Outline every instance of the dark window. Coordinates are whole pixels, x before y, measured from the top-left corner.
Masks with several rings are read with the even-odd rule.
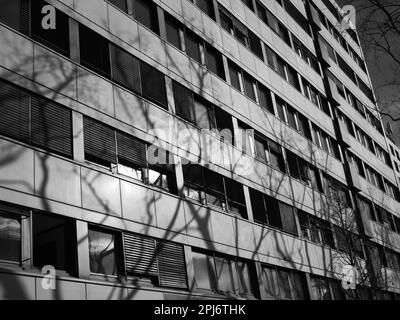
[[[137,93],[141,93],[140,79],[139,68],[139,61],[134,57],[130,54],[125,51],[114,45],[111,45],[112,74],[112,80],[121,85]]]
[[[285,204],[254,189],[250,189],[250,197],[253,210],[253,214],[255,221],[259,223],[266,224],[297,236],[297,229],[294,214],[294,210],[292,207]]]
[[[241,86],[240,79],[241,69],[237,66],[231,62],[229,60],[229,65],[228,63],[230,76],[231,85],[237,89],[237,90],[241,91]]]
[[[0,134],[7,136],[11,138],[25,142],[29,142],[29,94],[19,88],[2,81],[0,83]]]
[[[153,32],[158,33],[158,28],[157,9],[156,5],[151,1],[147,0],[134,0],[134,15],[135,19],[145,26],[153,31]]]
[[[115,130],[97,121],[84,117],[84,137],[85,159],[89,161],[95,162],[99,164],[104,165],[110,168],[111,164],[117,163],[116,154]]]
[[[22,0],[0,0],[0,21],[13,28],[16,30],[21,31],[24,24],[26,24],[26,21],[30,21],[28,16],[24,17],[22,13],[23,6],[22,5]]]
[[[249,36],[249,42],[250,50],[259,58],[264,61],[262,47],[261,41],[253,32],[249,31],[248,30]]]
[[[297,73],[292,67],[288,66],[287,68],[288,76],[288,82],[293,85],[296,89],[300,91],[300,83],[298,78],[298,74]]]
[[[312,276],[311,277],[311,297],[315,300],[332,300],[332,296],[331,296],[329,284],[328,280],[320,277]]]
[[[31,143],[42,148],[70,157],[72,156],[72,115],[70,110],[48,100],[47,100],[33,96],[31,100]]]
[[[198,7],[206,14],[212,19],[215,20],[215,15],[214,11],[213,0],[191,0],[195,2],[196,2]]]
[[[63,270],[73,275],[76,271],[76,254],[75,250],[76,246],[76,241],[75,222],[69,219],[63,218],[53,215],[49,215],[36,212],[33,215],[32,235],[33,243],[33,265],[40,269],[44,266],[50,265],[59,270]]]
[[[219,255],[218,256],[212,253],[205,253],[193,250],[192,252],[194,268],[195,284],[197,289],[212,291],[226,295],[235,295],[245,297],[259,297],[259,293],[256,278],[255,266],[252,262],[231,257]]]
[[[260,106],[267,110],[271,113],[274,113],[273,104],[270,90],[265,87],[259,83],[258,86],[259,90],[259,94]]]
[[[36,0],[31,2],[31,30],[32,38],[38,41],[64,55],[69,56],[70,50],[69,27],[69,17],[62,12],[56,9],[56,29],[44,29],[42,26],[42,20],[44,16],[42,12],[43,7],[49,3],[40,0]]]
[[[270,298],[278,299],[283,300],[305,300],[309,298],[305,276],[304,274],[287,269],[271,266],[266,266],[266,265],[262,267],[263,278],[263,282],[265,282],[265,294]]]
[[[4,82],[0,82],[0,110],[2,115],[0,118],[0,134],[25,142],[30,143],[45,149],[70,157],[72,156],[72,116],[70,110],[46,99],[32,95],[16,87]]]
[[[201,58],[200,47],[202,42],[196,34],[186,29],[185,32],[186,47],[186,51],[189,56],[200,64],[202,63]]]
[[[128,9],[127,4],[127,0],[107,0],[111,3],[120,9],[125,12],[127,12]]]
[[[95,32],[80,23],[79,27],[80,47],[80,54],[81,64],[90,69],[101,74],[106,77],[110,77],[110,63],[109,42],[104,38]]]
[[[165,108],[167,108],[167,102],[166,91],[165,78],[164,74],[160,72],[153,67],[143,62],[140,62],[140,69],[142,88],[142,95],[146,98],[159,104]]]
[[[181,44],[180,31],[181,30],[182,30],[181,24],[174,18],[166,12],[164,13],[165,17],[166,29],[167,37],[167,41],[179,49],[182,50]]]
[[[118,256],[120,251],[119,247],[120,243],[119,234],[111,232],[94,228],[89,228],[88,238],[89,242],[90,272],[98,274],[111,275],[117,276],[121,273],[120,266],[120,257]]]
[[[186,120],[190,121],[194,121],[193,111],[194,107],[194,101],[192,92],[190,90],[174,81],[173,84],[173,88],[175,104],[176,114]]]
[[[246,209],[244,193],[242,185],[230,179],[226,178],[219,174],[195,164],[188,164],[183,166],[183,172],[185,184],[185,195],[190,198],[212,205],[220,207],[228,212],[242,216],[243,218],[247,218],[247,213]]]
[[[254,101],[256,101],[256,92],[255,94],[256,85],[255,81],[251,76],[246,73],[243,72],[243,76],[245,91],[246,96],[253,100]]]
[[[211,46],[207,44],[206,47],[206,54],[207,68],[212,72],[217,75],[221,78],[225,80],[225,76],[224,71],[222,56],[220,52],[215,49]]]
[[[16,216],[0,210],[0,260],[19,263],[21,260],[21,237],[22,239],[21,230],[21,219]]]

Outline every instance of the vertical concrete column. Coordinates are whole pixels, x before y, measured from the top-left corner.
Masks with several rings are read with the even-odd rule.
[[[70,57],[73,61],[80,62],[80,55],[79,34],[79,23],[71,18],[69,20],[69,27],[70,37],[69,35],[70,41]]]
[[[176,182],[178,193],[179,195],[183,195],[184,183],[183,169],[181,159],[178,155],[174,155],[175,165],[175,170]]]
[[[158,24],[159,26],[160,37],[165,40],[167,39],[166,25],[165,24],[164,11],[158,6],[157,7]]]
[[[173,81],[171,78],[167,77],[165,77],[166,81],[165,82],[166,85],[167,101],[168,108],[170,112],[175,114],[176,112],[174,96],[173,91]]]
[[[233,127],[234,133],[233,131],[234,140],[234,144],[237,148],[241,149],[242,145],[242,135],[239,126],[237,118],[236,118],[232,116],[232,121]]]
[[[84,151],[84,146],[83,119],[83,115],[75,111],[72,111],[72,119],[73,141],[73,152],[74,160],[83,162],[85,160]]]
[[[278,110],[276,101],[276,97],[275,93],[271,91],[271,95],[273,106],[274,114],[277,115],[278,115]]]
[[[88,226],[87,222],[77,220],[76,223],[77,248],[78,270],[78,274],[79,278],[89,278],[90,274],[90,266],[89,249]]]
[[[226,82],[229,84],[231,84],[230,75],[229,71],[228,60],[226,56],[224,55],[222,56],[223,60],[223,63],[225,75]]]
[[[243,186],[244,190],[245,199],[247,212],[248,218],[248,219],[250,222],[254,222],[254,218],[251,203],[251,201],[249,187],[245,186]]]
[[[21,256],[22,266],[24,269],[28,269],[32,267],[32,255],[31,250],[32,246],[31,239],[32,239],[31,234],[31,214],[27,216],[22,216],[21,221],[22,247]]]
[[[192,256],[192,251],[190,246],[186,245],[184,246],[184,250],[185,258],[186,268],[188,283],[189,290],[191,290],[195,288],[195,274],[193,261]]]
[[[220,19],[218,6],[218,2],[217,0],[213,0],[213,4],[215,15],[215,19],[218,25],[220,25]]]
[[[268,298],[266,294],[266,280],[264,276],[261,263],[259,261],[255,261],[256,272],[257,276],[258,284],[259,284],[260,296],[261,300],[267,300]]]

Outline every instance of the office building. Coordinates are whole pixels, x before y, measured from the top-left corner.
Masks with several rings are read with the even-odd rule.
[[[354,30],[340,27],[342,18],[337,5],[329,0],[34,0],[0,0],[0,298],[5,299],[292,299],[398,299],[400,292],[400,193],[390,142],[385,136],[358,36]],[[347,276],[344,288],[356,282],[356,290],[345,291],[342,284],[343,273]]]

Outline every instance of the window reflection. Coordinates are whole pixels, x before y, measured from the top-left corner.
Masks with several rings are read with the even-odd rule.
[[[12,217],[6,214],[0,213],[0,260],[3,260],[13,262],[20,262],[21,258],[21,224],[20,220]]]
[[[91,272],[95,273],[111,275],[117,275],[117,265],[115,249],[115,235],[108,233],[98,231],[94,230],[89,230],[89,244],[90,264],[90,268]]]

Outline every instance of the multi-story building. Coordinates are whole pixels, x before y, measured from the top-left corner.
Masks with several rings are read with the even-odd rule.
[[[0,297],[6,299],[205,299],[209,298],[284,299],[349,299],[341,284],[345,265],[357,269],[357,290],[352,295],[385,299],[399,297],[400,207],[399,188],[368,73],[355,30],[341,30],[338,6],[329,0],[46,0],[1,0],[0,11]]]

